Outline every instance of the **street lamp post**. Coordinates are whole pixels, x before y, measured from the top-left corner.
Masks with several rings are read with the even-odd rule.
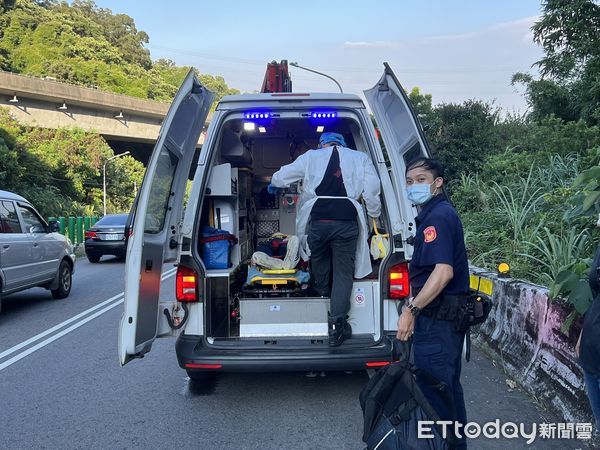
[[[114,159],[120,157],[130,154],[130,152],[128,151],[123,153],[115,155],[114,156],[107,159],[103,165],[103,215],[106,216],[106,167],[109,162]]]
[[[340,91],[340,93],[343,93],[343,90],[339,82],[332,77],[324,73],[298,65],[298,63],[296,62],[290,62],[289,64],[294,67],[295,67],[314,73],[318,74],[330,79],[331,80],[336,84]]]

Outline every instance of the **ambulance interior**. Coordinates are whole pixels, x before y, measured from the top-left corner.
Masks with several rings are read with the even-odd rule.
[[[206,185],[200,224],[199,252],[206,268],[205,324],[208,340],[262,340],[273,343],[284,341],[327,345],[329,298],[317,297],[312,289],[310,264],[301,260],[286,270],[272,270],[253,261],[254,252],[261,251],[281,260],[285,257],[288,239],[296,234],[296,218],[302,190],[301,183],[296,183],[277,196],[269,194],[266,189],[273,174],[282,166],[290,163],[305,150],[317,148],[320,134],[324,131],[333,131],[343,134],[348,147],[366,152],[365,137],[358,121],[350,115],[322,121],[309,120],[295,113],[295,117],[266,118],[262,120],[248,120],[247,114],[233,114],[223,125],[213,155]],[[371,344],[380,339],[382,311],[378,276],[380,260],[372,260],[373,272],[362,280],[355,279],[350,302],[349,322],[353,330],[353,336],[348,342]],[[233,236],[236,240],[228,240],[229,255],[226,267],[212,265],[205,237],[216,229]]]

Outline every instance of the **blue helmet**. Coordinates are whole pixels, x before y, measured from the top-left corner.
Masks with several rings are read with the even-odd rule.
[[[321,134],[319,142],[321,145],[332,142],[342,146],[346,148],[346,144],[343,135],[338,133],[332,132],[325,132]]]

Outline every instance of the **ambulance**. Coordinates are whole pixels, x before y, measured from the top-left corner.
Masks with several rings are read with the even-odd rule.
[[[215,96],[199,82],[192,69],[185,78],[165,118],[134,207],[126,261],[125,305],[119,332],[119,353],[121,365],[149,353],[156,338],[177,336],[175,348],[179,364],[193,380],[204,380],[222,372],[365,370],[390,363],[400,305],[410,295],[408,265],[411,256],[417,210],[406,198],[405,167],[413,158],[430,155],[423,130],[405,92],[387,62],[382,77],[364,95],[371,111],[358,95],[339,93],[272,92],[226,96],[217,103],[200,148],[198,143]],[[280,195],[270,195],[266,189],[272,174],[295,157],[289,149],[299,142],[316,149],[321,133],[331,131],[343,134],[348,147],[366,154],[372,161],[381,182],[382,213],[380,221],[389,242],[389,251],[371,262],[372,272],[364,278],[353,280],[349,318],[353,335],[337,348],[328,346],[328,298],[315,296],[310,284],[310,260],[289,271],[268,273],[252,264],[253,253],[278,238],[295,235],[296,217],[302,202],[302,184],[292,185]],[[161,273],[170,264],[176,264],[176,298],[161,298]],[[378,126],[375,130],[370,110]]]

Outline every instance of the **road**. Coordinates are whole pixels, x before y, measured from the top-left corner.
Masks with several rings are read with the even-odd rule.
[[[40,448],[61,449],[100,448],[266,449],[362,449],[362,417],[357,395],[368,378],[364,372],[327,374],[323,377],[310,378],[301,373],[263,374],[224,374],[211,385],[198,385],[190,381],[176,363],[173,338],[157,340],[150,354],[123,367],[119,367],[117,353],[117,329],[122,310],[124,263],[118,260],[105,258],[98,264],[91,264],[81,257],[77,262],[72,293],[68,299],[54,301],[46,290],[36,289],[6,297],[0,317],[0,449]],[[508,388],[501,370],[476,350],[470,363],[464,363],[463,376],[469,419],[482,424],[497,419],[524,423],[559,422],[532,403],[523,393]],[[481,449],[538,449],[567,449],[586,448],[581,441],[537,441],[528,447],[521,438],[508,441],[481,438],[470,441],[470,448]],[[163,295],[174,296],[173,266],[164,268]]]

